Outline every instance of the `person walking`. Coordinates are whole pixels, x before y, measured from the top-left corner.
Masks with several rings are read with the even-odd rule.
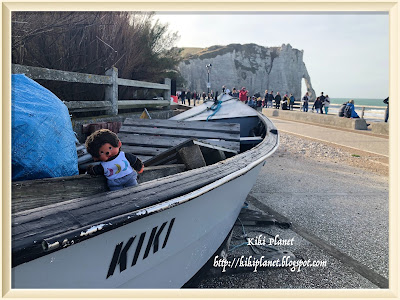
[[[183,90],[180,95],[181,100],[181,104],[185,105],[186,103],[186,99],[185,101],[186,97],[186,94],[184,90]]]
[[[273,108],[271,107],[273,107],[272,105],[273,99],[274,101],[273,91],[270,91],[270,93],[268,95],[267,107]]]
[[[314,102],[312,109],[314,112],[314,108],[317,113],[318,113],[318,112],[322,114],[322,104],[321,99],[322,98],[318,97],[317,98]]]
[[[325,99],[325,96],[323,94],[325,93],[321,92],[321,96],[319,97],[321,101],[321,103],[323,103]]]
[[[324,97],[323,92],[321,92],[321,96],[319,97],[321,102],[321,104],[320,108],[321,112],[319,113],[323,114],[323,108],[325,100],[325,95]]]
[[[195,90],[192,95],[193,99],[193,103],[195,107],[196,105],[197,95],[196,90]]]
[[[295,98],[292,93],[291,95],[290,93],[289,102],[289,109],[292,110],[293,110],[294,102],[295,102]]]
[[[268,90],[265,90],[264,99],[263,107],[269,108],[268,107],[268,96],[269,98]]]
[[[323,107],[324,107],[325,114],[328,114],[328,111],[330,103],[330,99],[328,95],[327,94],[323,103]]]
[[[274,99],[275,101],[275,108],[278,109],[280,108],[281,97],[278,91],[277,94]]]
[[[289,110],[288,106],[289,100],[289,98],[287,94],[285,94],[282,100],[282,110]]]
[[[303,112],[308,112],[309,98],[310,100],[309,95],[309,94],[307,91],[306,94],[303,96],[302,101],[302,108]]]
[[[190,105],[191,101],[191,94],[190,90],[187,90],[186,95],[186,97],[188,101],[188,104],[190,107],[191,103]]]

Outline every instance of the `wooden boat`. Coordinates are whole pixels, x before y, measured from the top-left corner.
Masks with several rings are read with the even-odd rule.
[[[182,172],[143,182],[137,186],[113,192],[103,190],[105,180],[84,175],[71,178],[55,178],[13,183],[12,204],[21,207],[12,213],[12,288],[180,288],[210,259],[228,236],[264,162],[278,148],[279,136],[274,124],[267,118],[238,100],[224,94],[218,103],[208,102],[174,117],[170,120],[126,120],[119,134],[125,151],[140,149],[132,143],[139,141],[168,144],[164,151],[143,147],[142,159],[146,161],[146,170],[161,168],[166,163]],[[204,153],[206,157],[202,166],[197,160],[190,162],[193,157]],[[149,153],[153,150],[153,157],[145,157],[145,150]],[[29,201],[34,193],[36,200]],[[85,189],[73,189],[80,185]],[[144,138],[141,133],[149,134]]]

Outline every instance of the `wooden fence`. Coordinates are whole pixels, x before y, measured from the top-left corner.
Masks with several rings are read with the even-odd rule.
[[[171,87],[171,80],[165,77],[164,84],[161,84],[118,78],[118,69],[114,67],[106,71],[105,75],[100,75],[72,72],[43,68],[12,64],[12,74],[23,74],[32,79],[50,80],[79,83],[105,85],[105,97],[104,101],[81,101],[77,100],[71,101],[64,101],[70,112],[71,113],[97,111],[106,111],[111,115],[118,115],[118,109],[139,108],[164,107],[170,105]],[[163,100],[122,100],[118,99],[118,86],[125,86],[139,88],[154,89],[163,91]]]

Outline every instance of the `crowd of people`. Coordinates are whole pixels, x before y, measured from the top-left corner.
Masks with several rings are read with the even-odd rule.
[[[230,95],[237,98],[254,109],[261,108],[272,108],[286,110],[293,110],[296,99],[293,94],[286,93],[282,96],[278,91],[274,96],[274,92],[266,90],[262,98],[259,92],[250,97],[249,92],[244,86],[239,91],[234,87],[230,90],[224,86],[222,86],[222,93]],[[191,106],[192,100],[194,106],[201,100],[205,101],[210,100],[214,100],[218,98],[218,90],[214,93],[212,89],[209,93],[203,92],[199,92],[187,90],[176,93],[178,97],[181,101],[181,103],[186,105],[186,100],[188,101],[188,105]],[[321,94],[312,104],[311,111],[322,114],[328,114],[329,109],[331,102],[329,96],[321,92]],[[338,117],[355,118],[360,118],[354,108],[354,100],[349,100],[341,105],[338,112]],[[309,112],[310,99],[310,95],[307,91],[300,101],[300,111],[305,112]],[[387,106],[385,113],[385,122],[388,122],[389,114],[389,97],[383,101]]]
[[[209,93],[203,92],[196,92],[196,90],[192,92],[188,89],[189,90],[184,90],[176,93],[176,95],[182,104],[186,105],[186,101],[189,106],[191,106],[193,102],[193,106],[196,106],[196,103],[199,104],[201,100],[205,101],[209,100],[213,100],[218,98],[218,90],[214,93],[212,89]],[[224,90],[224,86],[223,88],[223,92],[227,92],[226,91],[230,92],[229,89]]]
[[[266,89],[264,97],[261,97],[260,93],[257,93],[252,96],[249,95],[249,91],[243,86],[239,91],[234,87],[230,90],[224,86],[222,86],[222,93],[225,93],[237,98],[241,101],[245,103],[254,108],[261,107],[270,108],[274,107],[277,109],[289,110],[293,110],[294,106],[296,100],[293,94],[289,94],[287,93],[282,97],[278,91],[275,96],[273,91],[268,92]],[[182,104],[186,105],[186,102],[190,107],[193,102],[194,106],[199,103],[200,99],[204,101],[217,99],[218,95],[218,90],[214,93],[212,89],[209,93],[203,92],[198,93],[195,91],[191,92],[190,90],[184,90],[176,93],[176,95]],[[308,100],[307,103],[308,106]]]
[[[323,113],[328,114],[328,112],[330,104],[330,99],[328,95],[325,96],[323,92],[321,92],[321,94],[314,102],[312,107],[312,111],[318,113],[325,114]],[[303,110],[301,111],[308,112],[309,95],[308,91],[303,98],[302,100],[302,104]]]
[[[293,94],[286,93],[282,96],[278,91],[274,96],[274,92],[266,90],[262,98],[259,92],[250,97],[249,92],[244,86],[239,91],[234,87],[230,90],[224,86],[222,86],[222,93],[230,95],[237,98],[254,109],[258,108],[272,108],[286,110],[293,110],[296,99]],[[186,105],[186,100],[189,106],[199,104],[200,99],[204,101],[218,99],[218,90],[214,93],[212,89],[209,93],[186,90],[176,93],[182,104]],[[328,114],[329,108],[331,102],[329,96],[321,92],[320,96],[316,98],[311,108],[312,112],[323,114]],[[343,103],[338,113],[339,117],[358,118],[359,117],[354,108],[354,100],[350,100],[349,102]],[[300,111],[305,112],[309,112],[310,96],[308,91],[302,98],[300,104]]]
[[[291,94],[287,93],[282,97],[278,91],[275,96],[273,91],[265,90],[264,97],[263,97],[258,93],[250,97],[248,90],[244,87],[243,87],[238,93],[235,88],[232,90],[236,92],[231,94],[232,96],[238,97],[240,101],[246,103],[250,106],[256,108],[256,107],[271,108],[275,107],[275,109],[289,110],[293,110],[295,101],[295,97]]]
[[[290,94],[286,93],[282,96],[278,91],[274,96],[274,92],[272,91],[265,90],[264,97],[262,98],[255,95],[250,97],[248,92],[244,86],[236,95],[232,94],[234,96],[238,97],[242,101],[248,104],[249,106],[254,107],[272,108],[286,110],[293,110],[296,100],[293,94],[291,92]],[[330,103],[330,99],[328,95],[325,96],[323,91],[320,96],[315,100],[312,107],[312,111],[323,114],[323,113],[328,114],[329,107]],[[307,91],[301,100],[300,111],[308,112],[309,107],[310,97]],[[235,88],[233,90],[237,91]]]
[[[191,92],[190,90],[184,91],[184,90],[180,92],[177,92],[176,96],[181,100],[181,104],[187,105],[186,104],[186,99],[188,102],[189,107],[191,104],[191,100],[193,100],[193,106],[196,106],[196,100],[198,104],[202,96],[204,100],[206,98],[206,94],[205,92],[201,93],[197,93],[196,91]]]

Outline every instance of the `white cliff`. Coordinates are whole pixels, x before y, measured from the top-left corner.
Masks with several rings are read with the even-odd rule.
[[[237,90],[242,87],[246,87],[252,95],[258,92],[263,96],[266,89],[283,94],[292,92],[296,99],[301,99],[301,85],[303,78],[312,100],[315,99],[315,93],[312,87],[310,78],[303,60],[303,51],[292,48],[289,44],[278,47],[264,47],[254,44],[231,44],[227,46],[213,46],[202,50],[194,54],[187,56],[179,65],[179,70],[182,76],[186,81],[185,88],[199,92],[207,91],[207,73],[206,64],[212,64],[212,68],[210,76],[211,90],[221,92],[222,84],[231,90],[235,86]]]

